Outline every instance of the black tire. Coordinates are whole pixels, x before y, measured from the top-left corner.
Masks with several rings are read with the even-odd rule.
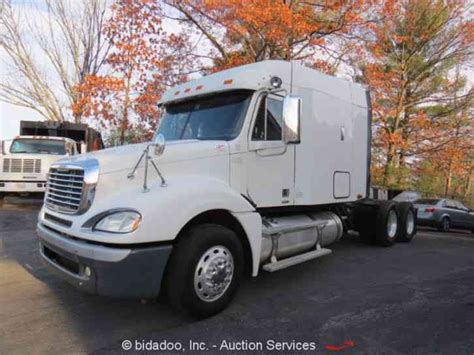
[[[451,226],[449,217],[445,217],[447,216],[443,217],[438,228],[439,231],[444,232],[449,232]]]
[[[166,272],[164,285],[167,298],[170,304],[176,309],[199,319],[209,317],[222,311],[233,299],[240,283],[244,268],[244,256],[242,244],[235,233],[231,230],[223,226],[212,224],[204,224],[193,227],[182,236],[174,247]],[[199,296],[195,286],[195,275],[198,271],[197,267],[199,262],[205,259],[204,255],[209,253],[212,248],[220,248],[223,246],[230,252],[233,260],[233,274],[230,282],[223,294],[213,301],[205,301]]]
[[[401,202],[396,205],[398,214],[399,229],[396,241],[399,242],[410,242],[413,238],[417,232],[416,225],[416,212],[414,207],[412,203],[408,202]]]
[[[396,205],[396,203],[392,201],[380,201],[376,222],[376,228],[375,239],[377,244],[383,246],[387,247],[392,246],[395,242],[397,237],[398,231],[398,215]],[[391,231],[390,234],[388,230],[389,217],[393,216],[393,212],[395,214],[395,218],[396,228],[395,232]]]
[[[367,205],[358,205],[354,207],[352,215],[353,222],[355,230],[358,232],[360,240],[365,243],[370,244],[375,244],[375,224],[376,210],[377,206]]]

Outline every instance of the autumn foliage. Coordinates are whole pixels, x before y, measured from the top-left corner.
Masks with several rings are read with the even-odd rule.
[[[81,83],[76,86],[76,91],[81,100],[71,108],[75,112],[98,121],[104,127],[115,131],[120,144],[125,144],[127,133],[135,131],[141,132],[137,138],[141,140],[149,138],[155,129],[159,114],[157,103],[164,90],[169,87],[187,79],[186,75],[182,74],[182,69],[187,61],[183,53],[186,49],[185,38],[166,33],[163,29],[159,9],[155,0],[121,0],[115,2],[111,8],[112,14],[105,28],[104,34],[112,45],[111,50],[106,60],[110,70],[110,74],[89,76]],[[137,139],[132,137],[132,141]]]
[[[470,180],[472,161],[469,157],[473,142],[472,112],[474,91],[462,71],[462,65],[472,60],[473,48],[473,22],[466,17],[465,1],[409,0],[383,2],[372,8],[379,20],[370,25],[361,49],[356,55],[359,71],[357,79],[369,86],[373,101],[373,177],[376,184],[387,187],[402,188],[417,187],[418,177],[413,171],[422,171],[421,166],[429,162],[445,180],[444,193],[449,195],[451,178],[455,172]]]
[[[335,44],[343,42],[348,43],[356,29],[367,25],[370,21],[369,9],[372,1],[363,0],[341,1],[293,1],[259,0],[165,0],[166,4],[177,12],[177,18],[181,23],[207,41],[208,49],[196,56],[211,59],[211,64],[206,69],[212,71],[217,71],[236,66],[269,59],[296,60],[302,61],[307,65],[326,72],[334,73],[341,61],[344,51],[337,51]]]
[[[72,108],[75,116],[81,116],[106,128],[118,144],[148,139],[155,128],[160,114],[157,102],[165,89],[195,76],[250,63],[270,59],[296,60],[321,71],[363,83],[371,92],[373,110],[372,183],[384,187],[417,189],[428,194],[455,195],[472,200],[471,184],[474,164],[473,123],[474,92],[467,68],[473,60],[474,27],[467,0],[362,0],[340,1],[226,0],[116,0],[111,7],[110,16],[103,33],[112,47],[106,59],[107,69],[96,75],[88,76],[74,87],[78,99]],[[167,26],[174,29],[171,33],[164,30]]]

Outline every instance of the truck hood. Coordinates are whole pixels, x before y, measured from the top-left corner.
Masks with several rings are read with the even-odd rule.
[[[195,161],[199,159],[217,157],[225,155],[229,155],[229,148],[226,141],[180,140],[182,141],[175,141],[167,142],[163,155],[158,157],[154,154],[153,147],[150,147],[150,155],[158,166],[166,172],[172,165],[176,166],[176,164],[185,166],[188,161]],[[99,174],[102,175],[123,171],[131,172],[149,142],[145,143],[129,145],[101,150],[61,160],[61,162],[71,161],[76,162],[91,159],[97,159],[99,163]],[[139,166],[143,169],[144,163],[144,159]]]

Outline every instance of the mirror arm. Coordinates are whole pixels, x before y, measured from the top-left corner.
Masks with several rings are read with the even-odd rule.
[[[150,161],[151,161],[152,165],[159,176],[161,180],[161,186],[166,188],[167,184],[164,178],[159,170],[152,157],[149,157]]]
[[[147,146],[141,155],[139,159],[133,169],[132,172],[127,175],[128,180],[129,179],[133,179],[134,178],[139,165],[141,162],[144,156],[145,156],[149,146]]]
[[[146,146],[141,155],[139,159],[135,165],[131,173],[130,172],[127,176],[128,179],[132,179],[134,178],[140,164],[143,159],[145,159],[144,181],[143,182],[143,192],[149,192],[148,183],[148,166],[150,162],[155,170],[159,176],[161,180],[161,187],[165,187],[167,186],[166,182],[164,178],[150,154],[149,150],[152,145],[155,149],[155,153],[156,155],[156,150],[160,144],[152,143]],[[164,141],[163,141],[159,150],[159,154],[162,155],[164,148]]]
[[[265,91],[268,93],[274,94],[279,93],[284,93],[286,96],[287,90],[283,88],[271,88]]]

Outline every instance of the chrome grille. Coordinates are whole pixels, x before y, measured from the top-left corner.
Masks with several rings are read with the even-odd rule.
[[[67,168],[63,168],[51,167],[48,176],[45,200],[46,205],[53,210],[73,214],[77,212],[81,205],[84,183],[84,171],[81,167]]]
[[[3,173],[41,173],[41,159],[21,159],[15,158],[13,159],[7,158],[3,160]]]

